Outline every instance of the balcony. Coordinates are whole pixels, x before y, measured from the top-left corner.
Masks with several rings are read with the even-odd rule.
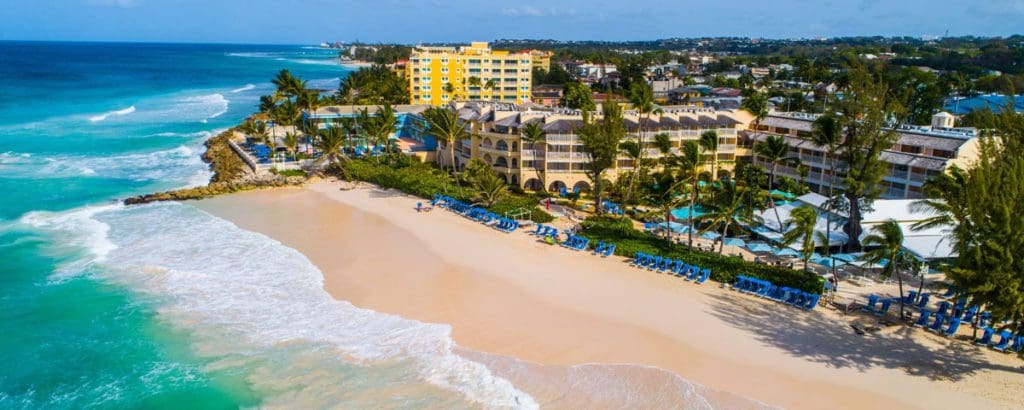
[[[521,159],[525,161],[526,160],[542,159],[545,158],[543,151],[539,150],[523,150],[521,153]]]
[[[579,137],[574,135],[547,135],[546,138],[546,144],[557,144],[561,145],[572,144],[579,144]]]

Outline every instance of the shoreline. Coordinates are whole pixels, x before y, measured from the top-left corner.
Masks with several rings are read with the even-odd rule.
[[[418,199],[400,193],[369,188],[340,191],[341,183],[322,181],[300,187],[239,193],[200,201],[196,205],[245,229],[263,233],[305,254],[324,274],[324,288],[334,297],[360,306],[425,322],[449,324],[459,348],[520,359],[522,365],[544,368],[556,374],[574,366],[623,369],[658,368],[716,391],[792,408],[839,407],[950,407],[961,406],[1012,407],[1013,401],[1002,370],[978,370],[957,383],[934,381],[945,373],[944,362],[963,371],[994,357],[983,351],[972,352],[966,343],[949,344],[915,329],[901,328],[868,337],[856,336],[834,311],[803,312],[728,291],[711,282],[701,285],[630,267],[619,256],[606,259],[541,244],[521,231],[506,235],[441,209],[421,214],[412,210]],[[555,393],[527,379],[517,380],[507,361],[486,362],[491,369],[547,403]]]

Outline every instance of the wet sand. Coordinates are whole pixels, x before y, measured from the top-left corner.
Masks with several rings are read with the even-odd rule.
[[[750,407],[733,394],[788,408],[875,408],[879,407],[980,408],[1016,407],[1014,393],[1024,386],[1019,360],[897,325],[868,336],[858,336],[847,326],[850,319],[825,309],[805,312],[732,292],[712,282],[698,285],[667,275],[632,268],[619,257],[602,258],[540,243],[522,230],[508,235],[440,209],[418,214],[413,207],[421,200],[373,188],[341,190],[342,183],[320,182],[303,187],[250,192],[201,201],[198,206],[245,229],[261,232],[303,253],[324,272],[326,291],[358,306],[426,322],[451,324],[453,337],[466,356],[479,360],[550,408],[676,406],[679,392],[694,388],[720,407]],[[703,385],[692,387],[675,376]]]

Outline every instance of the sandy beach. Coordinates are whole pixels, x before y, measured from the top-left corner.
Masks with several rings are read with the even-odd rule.
[[[620,257],[602,258],[542,243],[522,230],[507,235],[442,209],[420,213],[413,208],[423,200],[367,186],[343,191],[345,183],[322,181],[302,187],[247,192],[200,201],[197,206],[245,229],[262,233],[304,253],[324,274],[326,290],[335,297],[365,308],[427,322],[449,324],[461,354],[483,363],[549,408],[626,408],[681,407],[688,404],[683,396],[693,388],[721,408],[764,407],[741,398],[786,408],[1014,408],[1024,383],[1020,359],[904,326],[891,326],[865,336],[856,335],[848,323],[860,317],[823,309],[807,312],[732,292],[711,281],[700,286],[668,275],[632,268]]]

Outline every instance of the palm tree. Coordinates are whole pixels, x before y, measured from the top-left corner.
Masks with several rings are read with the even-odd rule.
[[[450,81],[443,86],[443,91],[447,94],[448,94],[450,100],[453,100],[452,95],[455,91],[455,87]]]
[[[804,271],[808,270],[808,263],[815,250],[815,227],[817,222],[818,214],[815,208],[809,205],[803,205],[792,210],[790,219],[786,224],[783,235],[781,239],[783,246],[788,246],[799,240],[800,242],[801,259],[804,265]]]
[[[811,140],[816,146],[826,148],[826,156],[829,163],[828,200],[825,204],[826,231],[825,235],[828,240],[825,245],[827,249],[830,245],[832,225],[832,214],[835,196],[835,191],[836,157],[839,145],[841,143],[842,133],[841,125],[833,112],[829,112],[816,119],[812,125],[812,133]],[[834,275],[835,267],[835,261],[833,258],[832,269]]]
[[[635,165],[631,175],[628,189],[624,201],[628,203],[635,188],[635,184],[640,173],[640,169],[642,165],[646,149],[644,138],[645,124],[652,113],[657,113],[661,111],[654,103],[653,89],[644,82],[635,82],[630,89],[629,101],[638,114],[638,123],[637,144],[639,148],[639,156],[636,157]]]
[[[284,137],[282,141],[283,145],[286,149],[288,153],[292,155],[293,160],[297,159],[296,158],[296,153],[298,145],[298,135],[292,132],[287,132]]]
[[[711,151],[712,153],[711,162],[711,178],[714,182],[716,178],[716,173],[715,168],[717,161],[718,137],[717,133],[713,130],[709,130],[702,133],[698,142],[704,152]]]
[[[492,95],[494,89],[496,85],[496,83],[495,79],[491,78],[486,81],[484,85],[484,88],[492,92]],[[493,94],[492,96],[492,101],[493,99]]]
[[[754,116],[754,128],[756,130],[760,123],[768,114],[768,102],[766,97],[762,94],[758,92],[755,92],[743,99],[740,107]]]
[[[688,222],[688,244],[692,249],[693,239],[693,214],[699,194],[698,187],[699,189],[700,172],[703,167],[703,159],[700,153],[700,149],[697,142],[691,140],[684,143],[680,148],[680,155],[677,157],[685,171],[690,184]]]
[[[903,287],[902,275],[899,268],[908,264],[913,257],[903,251],[904,234],[899,224],[894,220],[890,219],[873,227],[872,234],[864,238],[863,243],[868,246],[874,246],[878,247],[865,253],[864,259],[871,263],[885,263],[882,274],[884,278],[894,274],[897,278],[900,304],[900,319],[904,318]]]
[[[431,107],[425,112],[424,116],[428,124],[428,128],[427,133],[443,143],[448,149],[449,159],[452,169],[453,176],[456,171],[454,151],[455,144],[470,137],[469,133],[453,111],[444,108],[436,107]]]
[[[347,159],[343,150],[349,137],[342,127],[329,127],[320,131],[319,137],[315,144],[322,154],[316,161],[318,163],[325,161],[331,164]]]
[[[729,228],[736,226],[744,219],[749,219],[750,212],[744,205],[744,196],[740,193],[741,189],[732,181],[725,181],[712,188],[716,191],[713,196],[714,200],[705,206],[710,210],[696,219],[710,222],[701,232],[702,234],[720,227],[721,240],[719,254],[724,253],[724,242]]]
[[[684,198],[680,193],[681,188],[686,185],[688,181],[682,176],[678,169],[668,166],[666,166],[651,176],[654,182],[645,190],[647,202],[656,206],[663,213],[667,225],[672,220],[671,212]],[[666,239],[670,236],[671,229],[665,229]]]
[[[630,182],[627,187],[627,191],[624,197],[624,202],[628,202],[635,188],[633,184],[636,178],[640,165],[643,156],[640,144],[635,141],[627,140],[620,143],[619,146],[620,153],[626,156],[633,162],[634,166],[633,172],[631,174]]]
[[[376,117],[378,125],[377,134],[378,132],[377,139],[383,143],[387,153],[391,153],[391,149],[392,145],[390,139],[390,135],[397,132],[397,125],[398,121],[393,107],[390,103],[386,102],[380,108],[379,106]]]
[[[537,151],[537,148],[542,147],[546,149],[546,133],[540,123],[539,121],[526,124],[522,129],[521,134],[521,141],[525,144],[530,144],[534,151]],[[543,175],[544,171],[542,165],[535,163],[534,168],[541,187],[540,192],[546,192],[546,183]],[[533,158],[537,158],[536,154]],[[544,156],[546,158],[546,151]]]
[[[769,135],[766,140],[755,143],[754,148],[755,154],[762,157],[771,164],[769,175],[768,190],[774,189],[774,182],[778,164],[785,159],[789,151],[790,147],[782,136]],[[777,221],[779,227],[782,228],[782,223],[777,210],[774,204],[774,199],[771,202]]]
[[[273,114],[277,105],[277,101],[273,96],[269,95],[265,95],[260,97],[259,102],[259,111],[265,114],[269,117]]]
[[[480,87],[481,85],[481,81],[479,77],[475,76],[470,76],[468,79],[468,85],[472,87]]]

